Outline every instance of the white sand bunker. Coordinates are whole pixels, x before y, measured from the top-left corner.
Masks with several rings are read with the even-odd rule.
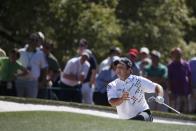
[[[102,111],[86,109],[74,108],[75,107],[59,106],[46,105],[30,104],[24,104],[12,102],[2,101],[0,101],[0,112],[5,112],[22,111],[62,111],[75,113],[91,115],[95,116],[111,118],[115,119],[119,119],[117,114],[113,113],[106,112]],[[190,121],[186,121],[170,119],[160,118],[155,117],[153,122],[160,123],[173,124],[188,125],[192,125],[196,126],[196,122]]]

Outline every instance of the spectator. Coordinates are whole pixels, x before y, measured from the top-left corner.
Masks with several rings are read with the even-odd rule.
[[[192,88],[191,86],[192,92],[192,97],[191,102],[192,100],[191,104],[192,102],[191,106],[192,104],[192,112],[196,113],[196,100],[195,102],[196,98],[196,57],[193,57],[189,62],[190,67],[191,71],[191,84]]]
[[[36,45],[36,50],[38,50],[42,49],[43,46],[41,45],[44,43],[45,39],[45,37],[43,33],[41,32],[34,32],[36,33],[32,33],[31,36],[33,36],[37,38]],[[28,49],[29,43],[27,42],[24,48],[19,49],[22,50],[26,50],[27,47]]]
[[[52,51],[54,47],[53,42],[50,40],[46,40],[43,45],[43,49],[42,49],[45,55],[47,63],[48,63],[48,69],[47,80],[53,81],[51,82],[54,84],[58,84],[58,79],[60,76],[60,71],[61,71],[59,63],[57,59],[52,53]]]
[[[178,110],[186,113],[190,111],[190,104],[191,84],[191,73],[189,65],[186,61],[182,59],[182,50],[179,48],[173,48],[171,52],[172,61],[168,66],[168,74],[169,88],[171,92],[170,101],[172,106]]]
[[[168,73],[167,68],[166,66],[160,63],[160,59],[161,55],[157,50],[153,50],[151,53],[151,57],[152,63],[144,69],[144,73],[146,77],[152,81],[161,85],[162,85],[162,86],[164,90],[164,95],[165,103],[169,104],[168,103],[168,96],[166,88],[166,81]],[[164,106],[157,103],[151,102],[152,103],[148,103],[151,109],[154,110],[167,111],[167,108]],[[145,94],[146,99],[147,99],[151,96],[156,94],[152,93],[148,93],[150,94]]]
[[[106,68],[110,68],[110,66],[112,62],[113,56],[120,56],[121,54],[121,49],[117,47],[111,47],[109,51],[109,56],[100,63],[99,68],[99,73],[102,69]]]
[[[139,59],[140,59],[136,64],[140,71],[140,75],[143,76],[144,76],[144,68],[150,64],[151,62],[151,60],[149,58],[149,52],[150,52],[148,48],[146,47],[142,47],[141,49],[140,47]]]
[[[51,87],[54,86],[59,86],[59,83],[58,83],[60,76],[60,66],[57,59],[56,58],[52,53],[53,47],[53,42],[51,40],[48,40],[44,41],[44,42],[42,46],[42,51],[44,52],[46,61],[47,61],[48,67],[47,78],[48,84],[45,86],[47,87],[41,86],[39,89],[38,97],[41,98],[51,98],[55,95],[51,92]],[[56,99],[56,98],[57,97],[53,98]]]
[[[140,71],[136,64],[135,64],[137,57],[139,53],[137,49],[133,48],[129,49],[128,55],[130,56],[128,56],[132,63],[132,72],[133,70],[132,74],[135,75],[139,76],[140,75]]]
[[[80,54],[81,56],[82,52],[86,51],[89,55],[88,61],[90,65],[90,67],[86,78],[83,82],[81,91],[82,93],[82,102],[85,103],[89,104],[93,104],[93,87],[95,84],[96,75],[97,69],[97,62],[95,56],[89,48],[88,50],[88,41],[85,39],[81,39],[79,43],[79,56]]]
[[[90,65],[90,66],[87,76],[82,85],[82,102],[85,103],[89,104],[93,104],[93,88],[95,84],[97,64],[95,58],[94,60],[92,52],[88,49],[84,50],[89,54],[89,58],[88,61]]]
[[[0,58],[0,89],[0,95],[10,95],[15,96],[16,94],[14,81],[16,77],[24,75],[27,73],[27,70],[23,67],[21,63],[16,60],[19,59],[20,55],[17,49],[12,49],[10,53],[9,52],[9,57],[4,57]]]
[[[107,68],[103,69],[98,75],[96,79],[95,92],[94,90],[93,99],[95,104],[98,105],[102,105],[109,106],[110,104],[108,103],[107,96],[107,92],[106,88],[108,83],[109,83],[117,78],[116,71],[115,73],[116,66],[118,63],[120,59],[118,56],[114,56],[112,60],[113,60],[109,69]]]
[[[47,68],[48,67],[43,51],[39,50],[37,50],[38,44],[41,43],[42,39],[39,38],[36,33],[32,33],[29,38],[28,41],[28,45],[27,47],[20,50],[19,49],[20,55],[20,56],[19,60],[22,64],[29,72],[27,75],[23,76],[17,78],[16,83],[16,87],[17,95],[23,97],[29,97],[36,98],[38,93],[38,86],[40,85],[45,86],[47,82],[46,80]]]
[[[81,55],[81,56],[70,59],[67,63],[65,67],[61,77],[62,87],[63,88],[65,89],[63,96],[62,94],[63,98],[62,99],[66,101],[81,102],[82,102],[81,90],[81,86],[87,76],[88,70],[89,72],[90,65],[88,61],[89,55],[88,53],[84,51]]]
[[[147,47],[144,47],[140,48],[140,55],[141,59],[143,59],[149,57],[149,53],[150,53],[149,49]]]

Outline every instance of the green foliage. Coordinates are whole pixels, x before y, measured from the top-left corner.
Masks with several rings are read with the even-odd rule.
[[[76,42],[75,42],[77,38],[79,33],[77,29],[78,27],[78,19],[80,15],[80,13],[84,11],[87,8],[85,4],[82,3],[82,0],[66,0],[62,1],[60,0],[57,2],[56,0],[55,2],[50,4],[50,10],[51,18],[48,22],[52,31],[51,32],[50,36],[57,42],[57,52],[54,54],[58,57],[57,58],[61,59],[64,54],[65,53],[69,53],[65,55],[67,55],[71,56],[75,55]]]
[[[1,1],[0,10],[0,20],[1,18],[0,25],[0,41],[1,47],[6,48],[4,49],[8,50],[13,47],[20,47],[23,45],[26,38],[31,32],[40,31],[44,30],[47,26],[44,21],[48,19],[48,13],[49,3],[55,0],[41,0],[43,1],[35,0],[28,1],[24,0],[3,0]]]
[[[170,48],[175,46],[179,44],[180,41],[182,41],[184,33],[185,28],[184,23],[185,23],[189,20],[188,17],[188,11],[185,4],[183,0],[179,1],[173,0],[155,0],[147,1],[149,0],[144,0],[140,3],[137,2],[133,0],[126,3],[129,3],[125,6],[131,6],[131,8],[134,4],[139,6],[133,8],[133,9],[134,14],[130,12],[133,10],[127,8],[121,8],[124,9],[128,9],[128,11],[126,10],[121,11],[125,13],[127,12],[129,14],[125,14],[122,20],[122,23],[126,23],[127,24],[123,24],[123,34],[121,38],[125,46],[139,47],[144,46],[150,47],[150,49],[157,49],[163,52],[170,50]],[[122,0],[120,1],[124,1],[126,0]],[[134,15],[133,17],[131,16]]]
[[[192,42],[190,43],[188,44],[190,45],[188,45],[184,43],[180,44],[179,46],[183,51],[183,56],[186,60],[190,60],[192,58],[190,57],[196,56],[196,43]]]
[[[78,22],[79,24],[78,28],[80,33],[79,36],[79,37],[83,37],[89,40],[90,46],[98,56],[98,57],[102,57],[107,53],[109,48],[113,45],[118,46],[120,46],[120,44],[117,40],[117,39],[121,34],[121,30],[120,26],[119,26],[115,16],[114,15],[114,10],[109,8],[106,8],[100,5],[92,4],[90,4],[88,9],[81,13],[80,17]]]
[[[98,58],[102,57],[109,50],[105,50],[105,48],[107,48],[111,46],[111,44],[119,45],[119,42],[116,40],[119,36],[121,31],[117,21],[114,14],[114,10],[105,6],[105,5],[91,3],[83,3],[82,0],[69,0],[67,1],[51,4],[51,13],[53,17],[52,20],[49,21],[54,33],[53,36],[58,42],[58,48],[62,49],[66,49],[70,51],[66,54],[71,56],[75,55],[75,51],[78,46],[78,42],[80,38],[85,38],[89,41],[90,45],[90,46],[98,56]],[[60,57],[60,56],[64,55],[64,50],[60,50],[57,55]]]
[[[78,40],[81,38],[86,38],[89,42],[91,47],[96,54],[99,60],[103,59],[106,55],[109,47],[113,45],[121,47],[126,53],[130,47],[140,48],[142,46],[146,46],[150,48],[160,50],[166,57],[171,48],[186,43],[196,42],[196,4],[195,0],[118,0],[27,0],[1,0],[0,9],[0,47],[8,51],[14,47],[22,47],[29,34],[36,31],[42,31],[46,36],[46,37],[55,41],[57,47],[55,54],[60,61],[63,55],[70,57],[73,57],[76,53],[75,51],[78,45]]]
[[[195,38],[196,32],[196,1],[194,0],[189,0],[185,1],[187,2],[187,4],[189,10],[190,14],[189,18],[190,16],[190,21],[188,25],[186,25],[186,30],[185,39],[187,42],[188,43],[194,41],[195,43],[196,39],[196,36]]]
[[[87,2],[85,3],[92,3],[101,5],[105,7],[114,8],[117,6],[118,2],[118,0],[83,0]]]

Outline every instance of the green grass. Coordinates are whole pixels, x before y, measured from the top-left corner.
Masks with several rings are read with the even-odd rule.
[[[52,112],[38,111],[34,112],[1,112],[0,115],[0,131],[129,131],[127,130],[134,131],[170,131],[194,131],[196,130],[196,126],[171,125],[171,124],[152,123],[146,122],[133,121],[121,120],[106,118],[92,116],[72,113],[62,112]]]
[[[28,103],[37,104],[50,105],[63,106],[67,106],[79,108],[85,109],[98,110],[103,111],[116,113],[116,109],[113,107],[99,106],[95,105],[91,105],[80,103],[76,103],[60,101],[50,100],[40,99],[26,98],[16,97],[4,96],[0,96],[0,100],[7,101],[15,102],[20,103],[25,103],[30,104]],[[180,120],[185,120],[196,121],[196,115],[194,114],[184,114],[178,115],[175,113],[168,113],[164,112],[152,111],[153,116],[155,116],[167,118],[172,118]]]

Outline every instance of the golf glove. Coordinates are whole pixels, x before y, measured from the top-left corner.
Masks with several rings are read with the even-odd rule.
[[[164,103],[164,98],[161,96],[157,96],[155,100],[157,103],[162,104]]]

